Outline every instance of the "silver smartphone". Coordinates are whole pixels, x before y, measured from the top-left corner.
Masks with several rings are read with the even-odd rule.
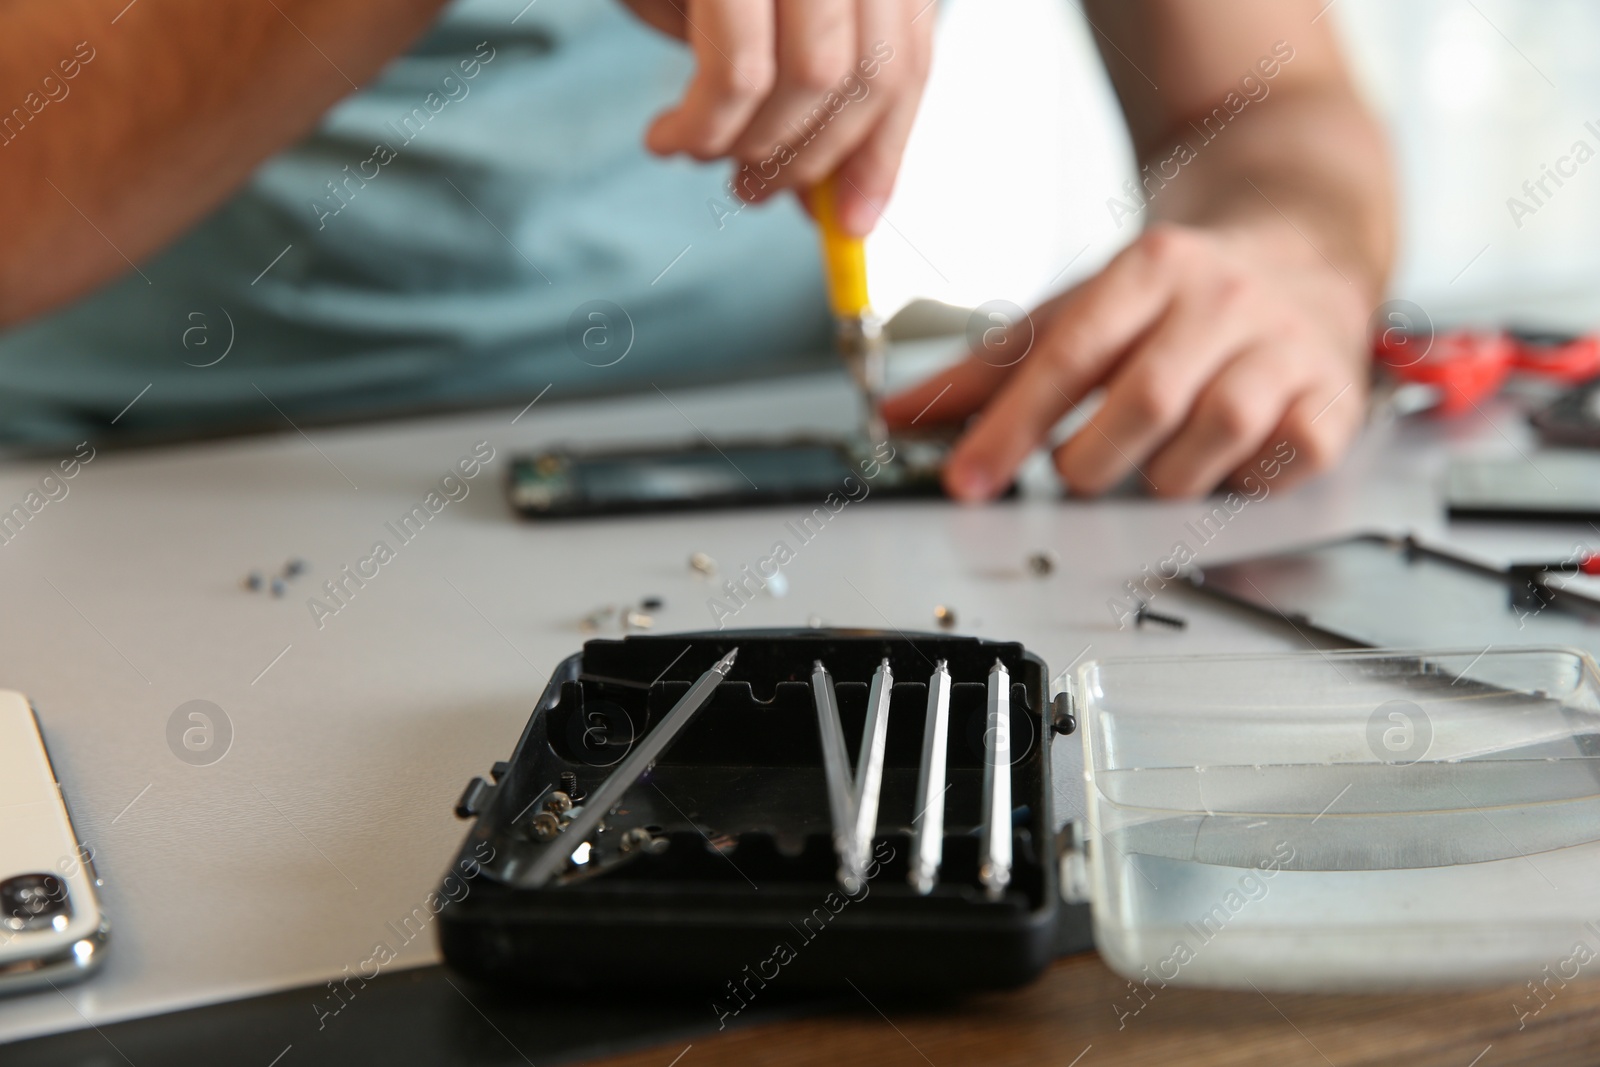
[[[99,903],[92,849],[77,838],[34,713],[26,697],[17,692],[0,690],[0,993],[74,980],[92,972],[100,964],[110,927]]]

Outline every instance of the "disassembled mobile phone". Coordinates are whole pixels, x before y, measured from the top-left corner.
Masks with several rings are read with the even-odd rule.
[[[1538,644],[1565,645],[1600,654],[1600,601],[1583,593],[1577,580],[1583,561],[1575,556],[1567,568],[1562,561],[1498,569],[1422,545],[1414,538],[1370,533],[1197,569],[1186,576],[1197,589],[1288,621],[1296,627],[1360,645],[1388,648],[1435,646],[1477,647]]]
[[[514,509],[528,518],[555,518],[823,501],[830,493],[850,502],[871,497],[938,497],[941,493],[939,473],[949,445],[942,439],[898,439],[876,443],[802,438],[776,442],[710,443],[586,452],[557,448],[512,459],[507,493]]]
[[[0,691],[0,834],[0,993],[87,976],[101,961],[110,927],[95,893],[99,882],[92,861],[92,851],[78,841],[33,711],[24,695],[13,691]]]

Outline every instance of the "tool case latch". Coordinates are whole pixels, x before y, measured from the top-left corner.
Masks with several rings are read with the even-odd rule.
[[[467,785],[455,806],[454,813],[460,819],[474,818],[483,811],[487,801],[494,791],[493,787],[481,777],[474,777]]]

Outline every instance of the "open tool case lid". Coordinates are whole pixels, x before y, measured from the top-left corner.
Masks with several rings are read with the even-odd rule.
[[[1081,726],[1087,783],[1086,817],[1065,867],[1070,896],[1093,901],[1095,943],[1112,968],[1153,990],[1171,983],[1315,991],[1486,982],[1565,982],[1600,954],[1600,681],[1594,661],[1575,649],[1490,647],[1450,651],[1359,651],[1101,661],[1080,666],[1070,689]]]
[[[440,913],[439,934],[446,961],[463,973],[494,982],[572,987],[650,985],[748,995],[770,981],[787,990],[842,987],[846,978],[869,988],[970,990],[1016,986],[1033,978],[1064,945],[1087,948],[1087,908],[1061,904],[1048,749],[1053,730],[1071,730],[1048,699],[1047,666],[1020,645],[953,636],[836,630],[726,632],[592,640],[554,672],[511,758],[468,786],[457,813],[476,820],[441,891],[456,901]],[[885,658],[892,669],[880,802],[867,882],[851,893],[840,884],[811,673],[819,660],[831,671],[852,767],[862,741],[871,678]],[[588,797],[713,664],[737,647],[737,660],[701,709],[592,836],[540,840],[539,819],[554,788]],[[998,660],[1010,675],[1011,880],[997,900],[985,893],[979,878],[981,798],[984,794],[989,673]],[[950,680],[943,857],[936,886],[924,896],[908,883],[930,678],[939,660],[947,661]],[[530,885],[531,873],[549,848],[567,851],[558,878]]]

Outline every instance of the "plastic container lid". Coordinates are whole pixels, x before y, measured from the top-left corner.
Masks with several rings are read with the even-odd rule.
[[[1099,952],[1118,973],[1144,983],[1320,991],[1570,978],[1600,951],[1600,672],[1587,654],[1567,649],[1493,649],[1463,651],[1368,651],[1099,661],[1081,665],[1072,683],[1085,752],[1086,816],[1066,873],[1090,900]]]

